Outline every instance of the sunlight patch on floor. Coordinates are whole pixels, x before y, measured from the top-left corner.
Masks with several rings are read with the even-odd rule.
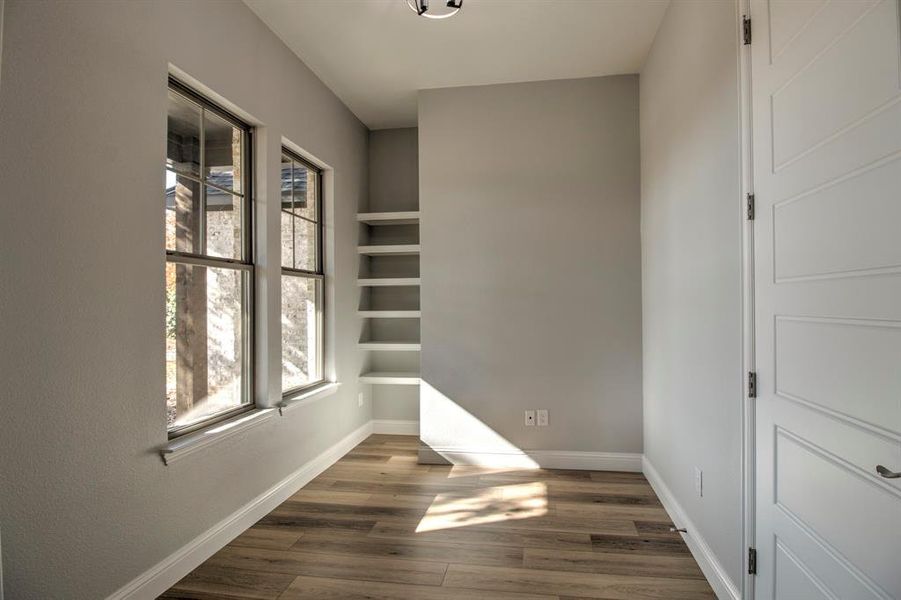
[[[541,481],[520,484],[497,486],[460,493],[438,494],[416,528],[416,533],[445,529],[540,517],[546,515],[548,510],[547,486]]]

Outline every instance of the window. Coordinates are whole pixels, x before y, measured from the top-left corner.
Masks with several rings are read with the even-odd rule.
[[[290,151],[283,149],[281,168],[281,313],[282,387],[284,396],[324,382],[323,353],[323,243],[321,186],[321,171]]]
[[[170,438],[252,408],[252,326],[253,270],[251,246],[251,196],[250,127],[233,116],[209,102],[173,79],[169,82],[165,204],[166,288],[166,391],[167,423]]]

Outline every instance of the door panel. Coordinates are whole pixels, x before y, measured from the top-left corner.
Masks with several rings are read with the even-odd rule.
[[[901,264],[901,249],[896,242],[901,214],[901,203],[883,192],[887,189],[901,189],[901,171],[898,167],[899,157],[893,159],[815,190],[774,205],[775,277],[779,282],[793,279],[834,276],[898,269]],[[860,223],[855,217],[862,211],[875,217]]]
[[[853,565],[869,579],[890,584],[884,587],[897,587],[901,573],[898,569],[898,556],[886,553],[871,541],[879,539],[887,524],[884,516],[895,510],[896,497],[882,486],[871,480],[867,473],[813,442],[780,427],[776,433],[776,483],[775,508],[793,518],[809,534],[819,537],[820,543],[837,556],[854,558]],[[866,506],[869,510],[855,510],[855,506]]]
[[[859,120],[868,116],[888,102],[897,98],[899,83],[899,58],[897,42],[898,21],[895,15],[896,3],[889,0],[878,3],[858,17],[856,12],[868,6],[867,2],[845,3],[850,10],[839,13],[828,8],[817,15],[830,18],[833,29],[842,31],[805,65],[790,75],[782,85],[771,93],[773,133],[773,171],[779,171],[799,156],[828,141]],[[819,48],[820,43],[804,44],[817,28],[825,27],[825,23],[813,22],[798,38],[797,53],[807,55]]]
[[[813,447],[845,466],[853,470],[866,480],[888,491],[894,491],[896,496],[901,494],[901,479],[885,479],[875,475],[874,464],[885,464],[885,456],[891,456],[896,452],[898,443],[896,438],[866,424],[840,414],[821,410],[817,405],[792,396],[777,394],[778,402],[773,403],[772,419],[776,424],[772,444],[778,444],[780,437],[797,436],[803,442],[813,440]],[[776,471],[772,474],[774,479],[783,474]],[[783,457],[776,456],[775,467]],[[804,473],[798,473],[799,480],[804,480]],[[774,493],[773,499],[779,495]]]
[[[891,391],[901,389],[901,328],[898,323],[863,320],[777,317],[775,338],[779,351],[776,357],[775,376],[776,393],[781,396],[811,403],[824,412],[833,412],[891,435],[901,435],[901,407]]]
[[[755,338],[758,374],[756,409],[756,544],[758,551],[757,598],[901,598],[901,479],[884,479],[875,473],[877,463],[901,471],[901,46],[899,0],[752,0],[752,62],[755,219]]]
[[[824,597],[840,600],[880,600],[885,598],[884,592],[867,585],[865,578],[848,574],[856,568],[828,546],[823,545],[821,541],[802,524],[794,520],[788,514],[779,512],[775,517],[777,528],[786,533],[775,539],[775,547],[776,557],[772,582],[775,587],[775,592],[758,584],[757,598],[776,598],[800,600]],[[806,595],[802,592],[792,594],[792,590],[797,590],[798,574],[792,571],[800,571],[805,579],[821,593]],[[786,555],[795,566],[788,565],[780,554]]]
[[[776,547],[777,554],[775,567],[777,574],[777,585],[776,596],[784,598],[802,598],[832,600],[838,600],[831,592],[826,585],[815,576],[810,569],[795,553],[790,550],[783,540],[776,540]]]
[[[827,0],[813,0],[808,2],[786,1],[772,2],[769,7],[771,28],[770,63],[774,64],[780,59],[782,54],[811,22],[827,4]]]

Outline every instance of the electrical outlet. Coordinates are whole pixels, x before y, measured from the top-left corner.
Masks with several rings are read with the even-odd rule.
[[[549,424],[548,409],[539,409],[535,412],[537,412],[537,426],[541,427]]]
[[[362,391],[358,395],[358,407],[363,407],[364,403],[364,395]]]
[[[699,468],[695,466],[695,486],[698,497],[703,497],[703,471]]]
[[[535,410],[525,410],[525,426],[535,426]]]

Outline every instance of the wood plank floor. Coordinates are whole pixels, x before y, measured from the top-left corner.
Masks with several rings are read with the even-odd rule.
[[[477,598],[481,600],[624,600],[647,599],[685,600],[716,597],[678,534],[669,533],[670,520],[642,474],[559,470],[516,470],[420,465],[416,462],[418,438],[409,436],[373,435],[161,596],[166,599],[397,600],[444,600]]]

